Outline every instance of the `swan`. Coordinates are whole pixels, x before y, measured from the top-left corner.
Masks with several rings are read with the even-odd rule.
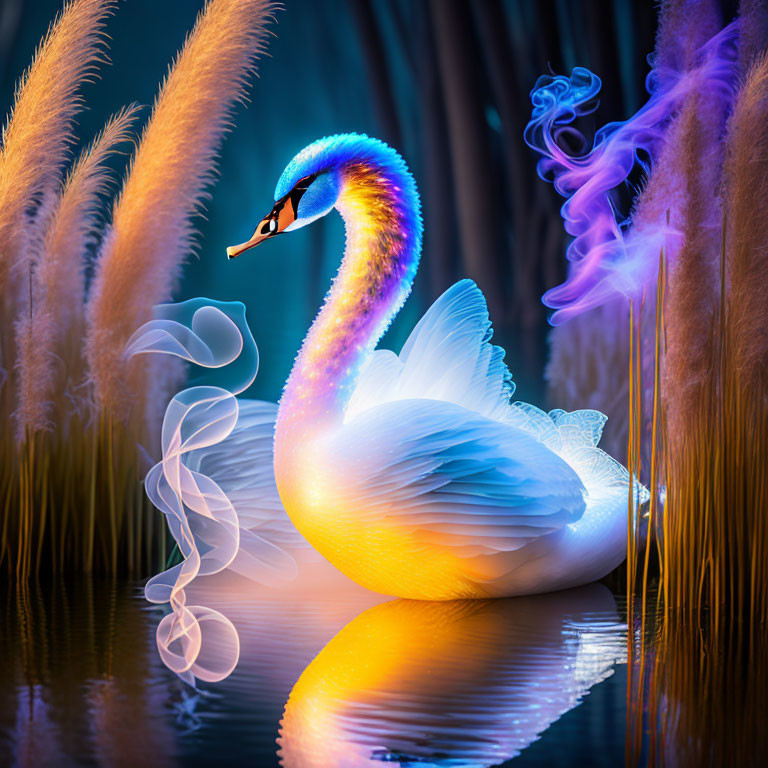
[[[404,598],[443,600],[511,596],[560,590],[600,579],[625,558],[630,477],[626,469],[597,447],[606,417],[595,410],[545,412],[529,404],[510,401],[514,388],[501,348],[490,344],[491,328],[484,296],[472,280],[461,280],[439,297],[414,328],[399,354],[374,348],[411,291],[420,256],[422,232],[419,197],[414,180],[399,154],[383,142],[361,134],[341,134],[316,140],[292,159],[277,182],[274,205],[247,242],[226,249],[230,259],[280,234],[300,228],[337,209],[345,222],[346,248],[337,276],[298,353],[277,410],[274,435],[274,473],[279,498],[295,528],[324,557],[353,580],[373,591]],[[635,483],[636,503],[648,493]]]

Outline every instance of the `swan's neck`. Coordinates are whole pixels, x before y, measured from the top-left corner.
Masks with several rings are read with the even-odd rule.
[[[346,249],[341,265],[323,306],[306,337],[288,380],[280,405],[278,431],[289,425],[310,431],[341,421],[360,369],[410,292],[420,253],[421,225],[418,200],[413,180],[404,167],[393,168],[359,162],[349,165],[343,172],[342,189],[336,205],[344,220],[346,229]]]

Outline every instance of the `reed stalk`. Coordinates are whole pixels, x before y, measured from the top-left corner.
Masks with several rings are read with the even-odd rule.
[[[764,639],[768,614],[768,426],[768,203],[768,138],[764,129],[768,115],[768,57],[760,50],[765,44],[765,13],[756,3],[744,2],[744,18],[762,18],[763,30],[746,29],[739,56],[747,71],[724,130],[716,108],[702,124],[701,95],[688,104],[672,149],[680,156],[683,243],[669,268],[662,257],[657,288],[651,456],[651,501],[648,539],[642,552],[640,539],[629,537],[628,570],[641,554],[644,560],[639,608],[633,596],[638,585],[628,580],[628,624],[641,627],[629,640],[627,764],[632,765],[764,765],[768,759],[763,729],[768,681],[768,645]],[[630,396],[630,425],[638,422],[638,401]],[[716,234],[720,236],[717,258],[711,257]],[[650,567],[655,550],[659,568]],[[655,611],[648,601],[656,590]]]
[[[736,239],[725,214],[721,240],[719,306],[702,331],[706,356],[716,362],[699,393],[676,423],[685,429],[670,435],[666,392],[658,390],[660,366],[675,362],[664,356],[666,276],[663,258],[659,274],[656,325],[656,370],[654,390],[651,503],[648,540],[645,546],[640,607],[634,601],[635,584],[628,579],[628,623],[631,628],[639,621],[640,633],[630,632],[627,704],[627,765],[763,765],[768,757],[760,724],[766,712],[765,688],[768,684],[768,649],[763,632],[768,618],[768,534],[764,513],[768,507],[768,410],[764,369],[745,371],[743,365],[745,331],[742,295],[752,289],[733,279],[745,240]],[[649,568],[652,536],[656,536],[659,571]],[[656,588],[664,609],[651,610],[647,600]],[[630,424],[637,423],[637,398],[630,400]],[[628,554],[628,570],[639,555],[639,549]],[[639,539],[630,537],[630,544],[639,547]]]
[[[105,56],[104,20],[117,6],[116,0],[71,0],[46,36],[19,87],[11,115],[3,131],[0,158],[0,500],[0,570],[24,583],[41,572],[93,572],[144,576],[163,567],[168,556],[165,529],[144,494],[142,479],[148,467],[142,456],[157,453],[163,398],[184,373],[176,361],[165,359],[147,364],[130,363],[123,355],[125,341],[151,314],[153,303],[169,300],[180,269],[194,242],[193,217],[199,213],[214,176],[218,150],[265,44],[274,6],[271,0],[208,0],[163,85],[130,164],[110,220],[102,212],[110,192],[106,160],[117,145],[125,142],[138,110],[131,106],[119,112],[74,163],[69,164],[75,114],[84,105],[81,90]],[[94,278],[88,287],[84,275],[87,256],[93,247],[97,253]]]
[[[680,317],[685,314],[686,336],[698,335],[693,345],[699,352],[695,361],[678,347],[674,355],[665,354],[663,406],[669,429],[665,439],[669,446],[663,473],[665,486],[655,480],[654,497],[666,490],[661,554],[663,596],[668,618],[674,612],[690,622],[697,620],[719,625],[724,616],[738,628],[761,626],[768,620],[768,578],[765,513],[768,508],[768,401],[764,390],[768,372],[768,258],[765,251],[766,224],[756,211],[755,190],[764,184],[764,172],[768,165],[768,143],[763,135],[764,117],[768,112],[768,62],[764,57],[755,64],[741,92],[729,122],[728,147],[724,168],[725,188],[717,287],[718,303],[696,300],[683,306],[684,288],[695,280],[693,267],[671,273],[671,291],[677,305],[674,315],[658,314],[657,323],[667,338],[680,333]],[[701,218],[693,212],[689,215],[694,223]]]
[[[66,440],[55,433],[29,433],[19,449],[15,466],[2,465],[0,485],[4,492],[0,567],[22,581],[42,572],[64,573],[78,571],[142,575],[164,567],[165,556],[144,539],[154,530],[148,522],[156,513],[144,494],[142,482],[145,467],[137,461],[135,446],[139,435],[130,427],[108,419],[92,424],[75,421]]]

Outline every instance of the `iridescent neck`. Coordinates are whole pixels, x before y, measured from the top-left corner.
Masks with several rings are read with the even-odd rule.
[[[340,268],[319,314],[309,330],[288,380],[280,405],[279,426],[288,423],[310,429],[343,419],[344,410],[355,385],[361,365],[372,351],[409,294],[418,264],[421,246],[421,223],[418,197],[414,182],[401,160],[396,155],[398,163],[374,164],[367,160],[352,161],[342,170],[342,189],[335,206],[344,219],[346,230],[346,249]]]

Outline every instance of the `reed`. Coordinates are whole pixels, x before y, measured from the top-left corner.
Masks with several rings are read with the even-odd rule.
[[[231,121],[233,105],[244,98],[246,84],[263,49],[274,6],[270,0],[209,0],[162,86],[109,217],[104,211],[111,184],[106,159],[129,139],[138,108],[131,106],[118,113],[68,170],[74,116],[83,103],[80,90],[104,55],[104,21],[116,4],[113,0],[72,0],[51,29],[19,87],[14,108],[3,135],[0,169],[0,422],[0,567],[23,582],[41,571],[144,574],[163,567],[167,559],[165,530],[145,496],[142,481],[156,446],[164,398],[183,373],[177,364],[162,361],[149,367],[125,360],[122,352],[129,335],[150,316],[153,304],[169,299],[181,266],[194,244],[193,217],[199,213],[213,177],[218,149]],[[92,249],[97,253],[93,280],[87,285],[84,266]]]
[[[703,334],[716,365],[696,404],[688,404],[685,436],[673,434],[666,417],[667,401],[662,392],[660,369],[670,361],[665,356],[667,286],[663,261],[658,288],[651,483],[652,489],[647,541],[630,536],[628,563],[628,612],[627,765],[764,765],[768,755],[762,730],[766,709],[765,689],[768,684],[768,646],[763,633],[768,613],[768,542],[764,517],[768,502],[768,411],[764,397],[741,371],[734,341],[739,313],[732,311],[733,284],[726,279],[730,258],[722,237],[721,292],[715,317]],[[630,402],[631,422],[636,424],[637,400]],[[642,574],[634,565],[642,558]]]
[[[671,438],[685,439],[686,419],[703,396],[715,362],[708,332],[717,308],[719,273],[718,261],[721,215],[717,196],[722,158],[719,139],[725,119],[724,109],[703,108],[704,94],[694,93],[688,100],[681,115],[676,145],[680,159],[678,174],[683,186],[680,192],[679,221],[683,239],[669,267],[670,279],[666,299],[666,344],[663,373]]]
[[[117,146],[130,140],[129,128],[137,112],[137,107],[129,107],[114,116],[72,167],[52,210],[39,249],[44,256],[30,275],[28,311],[22,314],[16,324],[18,387],[16,417],[17,440],[22,441],[27,431],[34,433],[48,429],[53,423],[67,420],[67,402],[61,402],[63,397],[70,399],[77,397],[73,390],[86,378],[81,347],[71,341],[82,337],[85,288],[84,255],[97,234],[99,221],[97,215],[102,198],[109,190],[109,174],[105,163]]]
[[[736,101],[728,127],[718,299],[714,302],[690,302],[686,308],[688,332],[696,335],[698,376],[694,378],[695,393],[681,399],[680,394],[684,380],[692,378],[687,359],[665,353],[664,390],[669,450],[665,459],[666,498],[662,532],[663,592],[666,610],[682,612],[690,619],[704,614],[717,626],[723,612],[750,628],[768,621],[768,541],[764,514],[768,506],[768,401],[765,384],[768,379],[768,267],[765,245],[768,230],[762,205],[768,159],[768,144],[763,131],[768,111],[768,61],[762,58],[754,65]],[[680,313],[664,319],[667,338],[680,331]],[[671,273],[670,290],[675,289],[675,278],[688,288],[689,278]]]
[[[42,572],[86,572],[143,574],[165,563],[165,545],[161,537],[151,535],[155,525],[152,507],[145,499],[142,482],[143,466],[136,460],[135,432],[121,423],[106,418],[90,424],[75,416],[70,419],[67,435],[57,431],[28,432],[18,451],[13,472],[3,471],[4,510],[0,546],[0,563],[13,575],[22,581]]]
[[[762,633],[752,633],[750,643],[727,617],[721,616],[717,622],[693,623],[667,616],[658,607],[657,596],[651,590],[647,610],[641,624],[639,606],[629,623],[638,630],[630,640],[626,765],[631,766],[699,766],[703,768],[725,766],[763,766],[768,758],[768,743],[764,736],[764,724],[768,709],[765,691],[768,680],[768,645]]]
[[[662,0],[659,4],[659,24],[655,43],[654,66],[662,77],[673,77],[674,73],[684,71],[690,67],[692,57],[698,48],[715,34],[722,27],[719,5],[715,0]]]
[[[8,289],[8,282],[23,279],[30,256],[29,249],[23,247],[29,209],[40,203],[40,195],[55,187],[67,158],[67,150],[74,141],[73,120],[82,106],[81,86],[94,73],[96,65],[103,56],[103,34],[106,18],[116,5],[115,0],[76,0],[69,4],[52,26],[36,52],[33,62],[19,83],[13,108],[2,134],[2,152],[0,156],[0,242],[4,243],[0,257],[0,284],[4,287],[3,298],[7,303],[15,297]]]
[[[766,709],[764,690],[768,682],[768,652],[764,631],[768,615],[768,526],[764,515],[768,505],[768,319],[766,227],[763,196],[768,158],[764,127],[768,109],[768,60],[757,57],[735,101],[726,136],[721,227],[716,300],[699,301],[686,286],[693,273],[670,270],[669,285],[660,278],[656,327],[656,374],[652,453],[657,469],[653,470],[650,538],[644,556],[646,566],[655,550],[659,565],[657,572],[645,566],[639,583],[643,596],[639,611],[633,598],[637,584],[634,572],[628,586],[630,623],[637,631],[630,633],[627,755],[629,765],[764,765],[768,755],[762,730]],[[665,342],[684,333],[692,334],[697,358],[670,352]],[[628,563],[639,557],[639,542],[634,540]],[[656,611],[647,602],[655,588],[659,597]],[[670,299],[682,303],[675,312],[667,312]],[[636,417],[637,402],[630,401],[630,422]],[[692,381],[695,392],[681,390],[681,384]]]
[[[74,140],[73,121],[82,104],[81,88],[103,56],[103,32],[105,20],[116,3],[105,0],[79,0],[67,6],[50,28],[18,86],[12,111],[3,130],[0,157],[0,319],[0,422],[9,426],[16,407],[16,331],[19,317],[27,314],[30,302],[30,277],[62,171],[66,163],[68,149]],[[10,429],[3,427],[4,444],[11,441]]]
[[[702,214],[698,170],[688,174],[684,246],[667,282],[662,258],[657,303],[653,432],[651,521],[640,586],[642,594],[639,610],[633,598],[637,584],[634,572],[628,582],[630,624],[627,747],[628,765],[764,765],[768,756],[762,731],[766,708],[764,691],[768,681],[768,650],[763,633],[768,616],[768,532],[764,513],[768,507],[768,288],[768,256],[765,249],[768,234],[764,206],[768,149],[763,126],[768,115],[768,60],[756,57],[735,100],[727,128],[723,158],[719,260],[714,271],[707,264],[708,245],[702,241]],[[692,160],[703,147],[694,142],[682,147]],[[634,540],[628,563],[639,557],[639,542]],[[659,564],[657,571],[647,568],[654,550]],[[655,611],[648,599],[654,590],[659,590]],[[630,423],[636,416],[637,404],[630,400]]]
[[[622,392],[625,402],[625,457],[632,478],[627,511],[628,650],[633,666],[628,685],[627,754],[642,758],[644,727],[650,726],[654,754],[668,755],[659,738],[681,738],[679,764],[710,765],[705,734],[686,731],[695,722],[663,696],[699,696],[707,687],[691,685],[693,661],[702,650],[714,657],[732,653],[736,671],[743,660],[742,649],[760,648],[768,615],[768,310],[768,218],[768,16],[760,3],[743,0],[741,26],[730,24],[719,33],[719,5],[711,0],[664,0],[651,78],[654,96],[673,84],[686,83],[684,96],[668,109],[660,132],[648,147],[651,170],[628,221],[621,221],[622,255],[632,267],[620,289],[633,299],[617,299],[574,320],[570,316],[583,309],[579,292],[556,296],[558,308],[570,313],[568,322],[553,330],[549,380],[566,402],[592,388],[594,408],[614,410],[613,393]],[[579,236],[568,216],[575,200],[583,202],[601,180],[597,171],[575,178],[574,189],[556,181],[568,201],[564,213],[568,232]],[[639,514],[632,503],[635,476],[651,485],[648,514]],[[544,151],[544,170],[558,169],[563,153]],[[537,104],[528,134],[536,150],[541,111]],[[710,56],[715,78],[698,77],[703,56]],[[727,677],[723,669],[710,664],[713,687]],[[706,724],[715,712],[692,706]],[[566,170],[585,169],[585,154]],[[754,659],[755,668],[768,669],[764,659]],[[619,258],[610,267],[620,272]],[[742,35],[735,50],[737,28]],[[614,363],[608,374],[599,370]]]
[[[168,299],[185,258],[189,256],[194,242],[193,215],[199,212],[215,171],[215,159],[223,137],[231,125],[232,107],[245,97],[245,86],[266,43],[266,22],[274,8],[270,0],[212,0],[203,10],[163,85],[133,160],[129,174],[112,214],[113,232],[105,242],[96,269],[87,312],[86,352],[97,405],[124,413],[133,389],[141,388],[142,372],[136,360],[126,364],[121,353],[130,335],[144,322],[150,319],[153,305]]]

